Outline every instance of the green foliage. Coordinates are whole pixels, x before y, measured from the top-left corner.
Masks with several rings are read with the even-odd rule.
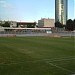
[[[66,23],[66,25],[61,24],[59,21],[55,22],[55,27],[61,28],[65,27],[66,30],[71,31],[75,30],[75,18],[74,20],[68,19]]]
[[[66,30],[72,31],[75,30],[75,20],[73,20],[69,19],[68,21],[67,19],[66,26]]]
[[[75,31],[75,18],[73,21],[73,28]]]
[[[58,22],[55,22],[55,27],[62,28],[63,28],[63,26],[60,22],[56,21]]]

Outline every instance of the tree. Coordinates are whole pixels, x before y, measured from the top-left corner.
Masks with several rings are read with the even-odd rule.
[[[58,21],[56,22],[55,23],[55,27],[62,28],[63,28],[63,24],[62,24]]]
[[[0,25],[1,26],[2,26],[1,22]]]
[[[66,26],[66,30],[73,31],[73,22],[70,18],[68,21],[67,19]]]
[[[75,30],[75,18],[73,21],[73,30]]]
[[[2,27],[10,27],[10,26],[9,22],[4,22],[6,23],[2,24]]]

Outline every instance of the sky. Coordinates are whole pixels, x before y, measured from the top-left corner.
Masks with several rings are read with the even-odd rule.
[[[55,0],[0,0],[0,20],[6,20],[21,21],[37,21],[42,18],[48,18],[55,19]],[[75,17],[74,13],[75,11],[75,0],[68,0],[68,19],[74,19]]]

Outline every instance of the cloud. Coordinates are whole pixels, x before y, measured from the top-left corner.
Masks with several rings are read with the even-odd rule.
[[[0,5],[1,4],[7,3],[4,1],[0,1]]]
[[[0,3],[0,7],[8,9],[11,9],[15,7],[10,3],[5,2],[7,1],[1,0]]]

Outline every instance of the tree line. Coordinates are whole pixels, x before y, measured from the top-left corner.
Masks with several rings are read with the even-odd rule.
[[[64,25],[59,22],[55,22],[55,27],[61,28],[65,27],[65,30],[70,31],[71,31],[75,30],[75,18],[74,20],[68,19],[66,23],[66,25]]]

